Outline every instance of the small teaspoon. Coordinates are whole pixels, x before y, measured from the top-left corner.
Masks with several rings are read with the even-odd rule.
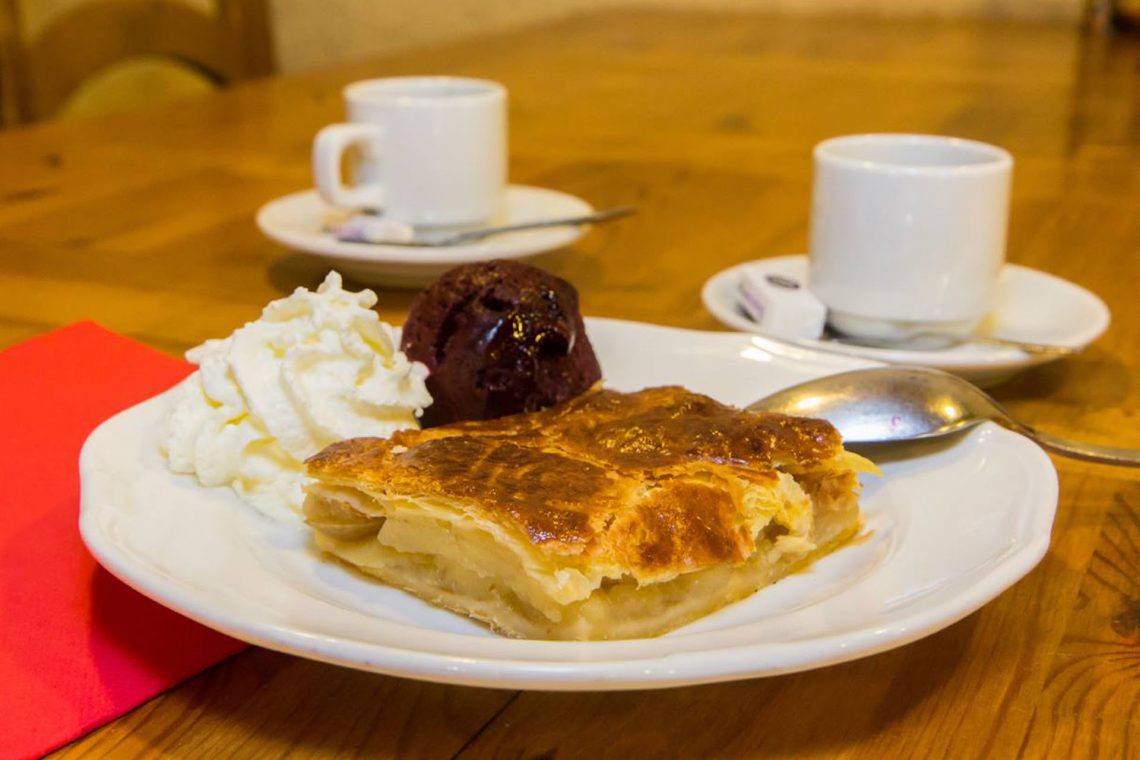
[[[858,337],[829,332],[825,336],[824,340],[843,344],[879,348],[922,351],[927,350],[940,350],[964,344],[976,344],[1018,349],[1030,354],[1046,356],[1064,357],[1078,353],[1081,349],[1068,346],[1027,342],[1004,338],[972,334],[961,337],[948,336],[943,334],[922,332],[910,334],[904,338],[896,340]]]
[[[486,238],[507,233],[545,228],[602,223],[631,215],[637,210],[633,207],[623,205],[578,216],[536,220],[496,226],[455,230],[419,228],[391,220],[363,215],[351,218],[330,229],[339,241],[392,246],[417,247],[445,247],[477,242]]]

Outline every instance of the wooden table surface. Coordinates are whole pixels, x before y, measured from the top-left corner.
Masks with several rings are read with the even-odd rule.
[[[698,300],[701,282],[721,268],[753,258],[805,251],[811,145],[830,135],[870,131],[917,131],[959,135],[1002,144],[1016,156],[1009,258],[1077,282],[1099,293],[1115,315],[1106,335],[1075,359],[1025,373],[995,391],[1017,415],[1053,432],[1140,447],[1140,47],[1135,40],[1084,40],[1070,29],[1020,24],[783,20],[758,16],[625,12],[591,17],[313,74],[257,83],[160,110],[93,121],[50,124],[0,135],[0,346],[75,320],[91,319],[172,353],[230,331],[287,290],[319,283],[324,267],[261,238],[252,221],[259,204],[309,184],[309,143],[317,128],[341,117],[340,86],[357,78],[408,73],[455,73],[499,79],[511,89],[511,178],[576,194],[598,205],[636,203],[641,213],[536,261],[578,285],[586,313],[718,330]],[[936,635],[888,653],[816,672],[713,686],[611,694],[526,693],[443,686],[370,675],[254,649],[216,667],[62,750],[62,757],[422,756],[584,758],[748,755],[811,757],[1140,757],[1140,477],[1137,472],[1058,460],[1061,500],[1050,553],[1035,571],[984,609]],[[411,295],[381,290],[382,314],[399,322]]]

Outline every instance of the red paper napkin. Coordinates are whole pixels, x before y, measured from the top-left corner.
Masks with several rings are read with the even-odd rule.
[[[245,645],[199,625],[139,595],[98,566],[83,545],[78,532],[78,455],[84,439],[102,420],[173,385],[189,373],[190,365],[90,323],[77,323],[0,352],[0,583],[0,757],[34,757],[46,753],[118,716],[194,674],[242,649]]]

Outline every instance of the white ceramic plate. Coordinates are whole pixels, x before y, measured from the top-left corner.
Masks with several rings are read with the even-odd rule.
[[[521,258],[568,245],[584,235],[584,227],[562,227],[523,231],[496,236],[471,244],[433,248],[381,245],[341,241],[323,229],[324,218],[333,208],[324,202],[314,190],[307,190],[279,198],[264,205],[256,214],[257,225],[266,236],[285,246],[326,260],[343,272],[369,283],[398,287],[422,286],[458,264],[497,258]],[[552,190],[512,184],[506,192],[504,217],[494,224],[508,224],[589,214],[594,210],[589,203],[572,195]]]
[[[755,677],[815,668],[894,648],[948,626],[988,602],[1034,567],[1047,550],[1057,498],[1056,472],[1043,452],[1025,438],[988,424],[946,444],[913,449],[911,457],[882,463],[886,477],[868,481],[864,501],[866,535],[809,568],[710,616],[657,639],[610,642],[556,642],[506,639],[462,617],[365,578],[318,556],[301,524],[281,524],[244,505],[227,488],[201,488],[191,478],[170,474],[156,448],[169,395],[162,395],[113,417],[92,434],[81,453],[82,494],[80,528],[89,549],[112,573],[151,598],[213,628],[262,646],[351,667],[419,679],[482,686],[537,689],[594,690],[659,687]],[[626,390],[674,382],[738,405],[792,383],[870,363],[808,350],[792,356],[768,352],[761,340],[744,334],[698,332],[592,318],[587,324],[610,386]]]
[[[1082,348],[1098,338],[1110,324],[1110,312],[1100,298],[1086,289],[1056,276],[1018,265],[1008,264],[1002,270],[998,306],[983,324],[982,333],[1018,341]],[[796,345],[884,362],[934,367],[955,373],[980,385],[993,385],[1025,368],[1056,359],[1048,356],[1029,354],[1019,349],[975,343],[969,343],[942,350],[917,351],[856,346],[828,341],[796,341]],[[757,326],[737,305],[737,289],[743,270],[749,268],[761,274],[777,274],[791,277],[802,283],[807,281],[807,256],[793,255],[752,261],[721,271],[705,282],[701,300],[718,321],[736,330],[758,332]],[[773,342],[771,349],[778,351],[782,341],[768,336]]]

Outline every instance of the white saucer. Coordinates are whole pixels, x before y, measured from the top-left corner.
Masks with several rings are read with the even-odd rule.
[[[322,229],[324,216],[335,209],[320,198],[314,189],[283,196],[268,203],[257,212],[256,221],[262,232],[274,241],[299,251],[325,259],[341,271],[366,282],[399,287],[422,286],[455,265],[496,258],[522,258],[571,244],[585,232],[583,227],[547,228],[500,235],[473,244],[434,248],[418,248],[341,241]],[[507,188],[504,218],[496,220],[494,224],[513,224],[534,220],[583,215],[593,212],[593,207],[582,199],[557,191],[520,185],[512,185]]]
[[[1056,276],[1018,265],[1007,264],[1001,273],[998,307],[983,323],[982,334],[1025,342],[1047,344],[1081,349],[1099,337],[1110,324],[1110,312],[1101,299],[1086,289]],[[765,335],[774,344],[809,348],[892,363],[932,367],[952,372],[979,385],[993,385],[1026,368],[1054,360],[1053,356],[1029,354],[1019,349],[978,343],[966,343],[942,350],[909,350],[865,347],[820,340],[784,341]],[[707,281],[702,290],[702,302],[717,320],[734,329],[761,334],[756,325],[737,305],[737,289],[743,269],[751,267],[760,274],[780,274],[806,283],[808,259],[803,255],[791,255],[747,262],[719,272]]]

